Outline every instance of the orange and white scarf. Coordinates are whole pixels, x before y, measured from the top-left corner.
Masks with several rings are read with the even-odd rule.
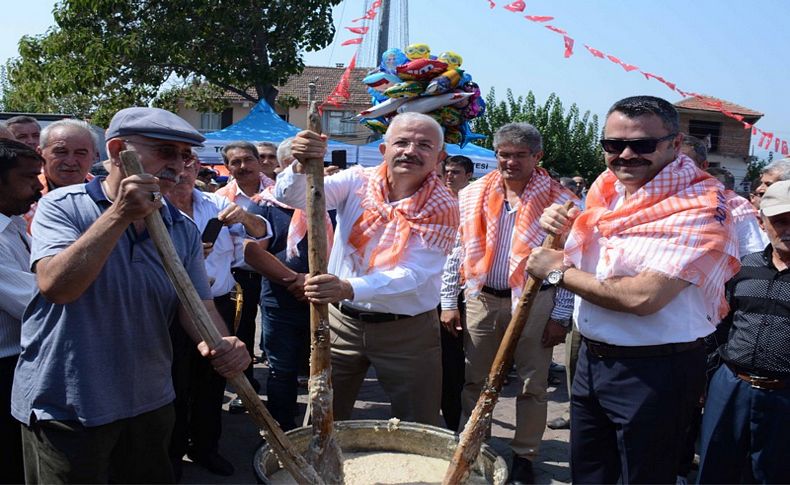
[[[363,211],[355,223],[349,238],[349,243],[362,258],[371,239],[376,238],[376,244],[369,258],[369,268],[387,269],[396,265],[407,248],[411,234],[418,235],[426,246],[440,248],[446,255],[451,250],[456,238],[459,222],[459,212],[457,200],[443,184],[434,171],[430,173],[415,193],[393,205],[389,202],[388,165],[384,162],[376,167],[360,169],[364,182],[357,193],[360,198]]]
[[[505,208],[505,192],[503,180],[500,172],[496,169],[475,182],[460,192],[461,236],[465,254],[461,270],[467,286],[472,294],[477,294],[484,285],[493,264],[498,245],[500,214]],[[545,208],[553,204],[564,204],[568,199],[578,203],[578,199],[552,178],[545,169],[537,167],[521,195],[512,235],[504,235],[511,237],[511,249],[509,257],[509,286],[520,292],[525,283],[525,267],[527,259],[533,248],[541,244],[547,233],[539,226],[539,219]]]
[[[224,186],[216,191],[216,194],[224,197],[230,201],[235,203],[237,197],[240,190],[237,180],[233,179]],[[275,183],[276,182],[261,172],[259,175],[260,180],[259,185],[261,192],[254,194],[248,198],[256,204],[259,204],[262,199],[261,194],[266,188],[274,187]]]
[[[585,210],[575,221],[565,246],[565,263],[580,267],[585,247],[592,239],[595,228],[600,232],[599,242],[606,271],[602,278],[616,276],[614,267],[626,268],[634,272],[649,270],[661,273],[670,278],[682,279],[700,287],[705,295],[708,314],[721,319],[729,310],[724,295],[724,285],[739,269],[737,242],[732,220],[719,182],[698,168],[690,158],[681,155],[647,183],[625,199],[619,207],[609,209],[619,196],[618,187],[622,188],[614,174],[608,169],[597,178],[587,194]]]

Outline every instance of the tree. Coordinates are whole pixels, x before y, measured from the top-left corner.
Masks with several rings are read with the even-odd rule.
[[[175,78],[185,80],[188,87],[207,82],[217,88],[235,93],[254,103],[265,99],[272,105],[277,94],[274,86],[284,84],[289,77],[303,70],[302,52],[322,49],[331,42],[335,31],[332,21],[331,8],[342,0],[248,0],[244,2],[216,0],[63,0],[54,7],[55,25],[42,36],[22,38],[19,45],[20,57],[11,63],[8,75],[9,87],[4,93],[5,108],[29,111],[68,111],[82,117],[91,117],[94,123],[105,124],[114,112],[123,107],[149,104],[161,91],[166,82]]]
[[[541,132],[543,138],[544,154],[541,165],[545,168],[564,176],[581,175],[590,183],[606,168],[602,151],[598,143],[599,137],[598,117],[588,111],[581,115],[575,103],[565,112],[562,103],[554,93],[550,95],[544,105],[538,105],[531,91],[524,97],[515,98],[511,90],[507,89],[506,100],[497,102],[493,87],[486,97],[486,113],[474,121],[474,131],[487,136],[482,145],[493,149],[493,133],[503,125],[512,122],[529,122]]]

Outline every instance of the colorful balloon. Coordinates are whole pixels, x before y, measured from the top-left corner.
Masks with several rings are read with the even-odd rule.
[[[362,82],[368,86],[380,92],[385,91],[388,87],[401,82],[401,79],[396,75],[381,71],[377,71],[367,75]]]
[[[379,103],[359,113],[356,117],[363,118],[378,118],[396,111],[398,107],[409,99],[405,97],[400,98],[389,98],[385,101]]]
[[[458,85],[464,72],[459,69],[451,69],[447,71],[431,80],[425,90],[425,94],[430,95],[442,94],[450,91]]]
[[[382,119],[364,119],[361,123],[373,131],[382,134],[386,133],[389,123]]]
[[[409,112],[415,112],[426,113],[431,112],[441,107],[456,103],[465,97],[471,96],[471,93],[446,93],[435,96],[428,96],[415,98],[400,106],[397,110],[398,113]]]
[[[424,84],[418,81],[405,81],[391,87],[384,91],[384,95],[390,98],[409,97],[415,97],[421,94],[424,90]]]
[[[448,65],[448,69],[455,69],[461,66],[463,62],[462,57],[458,54],[452,51],[445,51],[438,56],[438,60],[444,62]]]
[[[443,62],[437,60],[423,59],[416,59],[397,67],[398,76],[404,80],[418,80],[427,81],[441,74],[447,70],[447,65]]]
[[[414,43],[407,46],[405,50],[405,54],[409,60],[421,59],[430,59],[430,48],[427,44],[419,43]]]
[[[405,54],[399,49],[395,48],[391,48],[384,51],[382,54],[381,62],[379,66],[382,71],[394,75],[396,71],[397,66],[405,63],[409,60]]]

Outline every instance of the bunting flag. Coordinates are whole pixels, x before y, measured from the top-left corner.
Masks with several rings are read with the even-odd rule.
[[[567,35],[567,32],[564,30],[559,28],[552,25],[545,25],[544,27],[547,29],[559,34],[563,35]]]
[[[369,27],[365,26],[363,27],[345,27],[347,31],[348,30],[353,33],[361,35],[367,34],[368,30],[369,32]]]
[[[489,8],[491,9],[495,8],[496,5],[494,1],[490,0],[488,0]]]
[[[341,46],[360,44],[362,43],[363,39],[362,37],[357,37],[359,38],[355,38],[347,40],[342,43],[341,42]]]
[[[590,54],[599,59],[606,59],[622,67],[626,72],[639,71],[648,80],[653,79],[663,84],[669,89],[676,92],[686,98],[695,98],[699,99],[708,106],[718,111],[724,115],[741,123],[745,129],[752,129],[752,136],[762,135],[758,144],[761,147],[770,148],[772,139],[774,143],[774,151],[781,152],[786,156],[787,142],[768,132],[764,132],[746,121],[743,115],[733,113],[725,109],[722,101],[711,99],[698,93],[680,89],[677,84],[655,74],[641,70],[635,65],[624,62],[615,56],[607,54],[585,43],[584,46]],[[573,52],[574,39],[564,30],[554,25],[543,25],[548,29],[556,33],[563,35],[563,39],[565,48],[564,53],[565,58],[572,56]],[[553,16],[524,15],[525,19],[534,22],[543,23],[554,20]],[[503,7],[512,12],[523,12],[526,6],[524,2],[512,2]],[[489,4],[493,8],[493,3],[489,0]]]
[[[522,12],[525,10],[526,6],[525,2],[522,0],[518,0],[504,6],[504,8],[512,12]]]
[[[574,39],[571,38],[566,35],[565,37],[564,35],[564,42],[565,48],[564,57],[566,58],[570,57],[573,53]]]
[[[329,95],[326,100],[321,106],[320,111],[323,112],[323,106],[327,104],[338,107],[343,103],[341,102],[348,100],[350,96],[350,77],[355,67],[356,59],[356,52],[344,71],[338,84]]]

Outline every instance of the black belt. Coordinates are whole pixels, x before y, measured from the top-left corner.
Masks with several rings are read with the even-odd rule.
[[[481,290],[482,292],[501,298],[510,298],[512,293],[510,288],[504,289],[497,289],[487,286],[483,286]]]
[[[414,316],[406,315],[376,312],[357,309],[343,304],[333,303],[333,305],[343,314],[352,318],[368,323],[380,323],[399,320],[402,319],[412,318]]]
[[[238,279],[243,279],[252,280],[261,279],[260,273],[240,268],[233,268],[232,273],[237,282],[241,283]]]
[[[587,346],[589,352],[593,355],[599,358],[645,358],[666,356],[680,353],[703,347],[704,343],[701,338],[691,342],[660,344],[662,345],[632,346],[618,346],[592,340],[582,337]]]

